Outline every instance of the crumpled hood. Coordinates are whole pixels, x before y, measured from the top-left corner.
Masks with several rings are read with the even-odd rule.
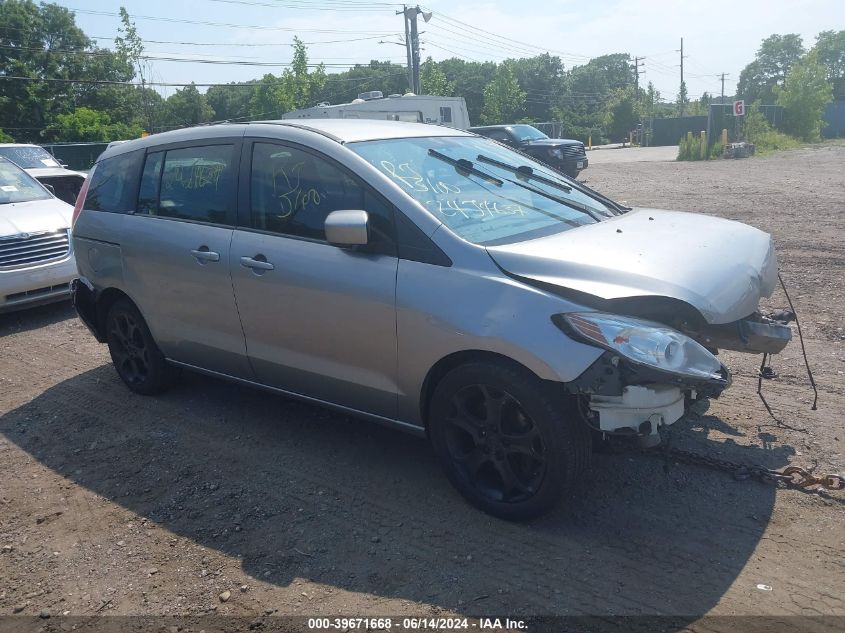
[[[550,236],[508,245],[488,247],[489,254],[500,267],[511,274],[540,282],[589,294],[606,300],[645,296],[662,296],[684,301],[698,310],[709,324],[728,323],[747,316],[756,310],[761,296],[770,296],[777,281],[777,262],[771,238],[768,234],[742,223],[698,214],[648,209],[635,209],[624,215]]]
[[[25,233],[34,233],[46,231],[54,231],[69,228],[71,224],[73,209],[70,205],[56,198],[18,203],[0,204],[0,238]]]

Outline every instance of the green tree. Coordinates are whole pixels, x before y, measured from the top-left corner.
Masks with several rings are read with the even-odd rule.
[[[428,95],[445,96],[454,96],[454,83],[449,81],[446,76],[437,63],[433,61],[431,57],[428,57],[421,67],[420,79],[421,79],[422,94]]]
[[[327,78],[324,65],[320,64],[313,71],[309,71],[307,49],[305,45],[298,37],[294,35],[294,54],[290,69],[284,71],[282,76],[284,87],[292,99],[293,109],[305,108],[315,104],[315,100],[322,90]]]
[[[737,88],[738,96],[749,102],[760,101],[765,104],[773,104],[775,99],[774,87],[782,84],[792,65],[798,61],[805,52],[800,35],[796,34],[790,34],[782,35],[774,34],[763,40],[754,60],[741,71]]]
[[[204,95],[199,92],[193,83],[177,91],[164,102],[164,118],[165,128],[169,129],[192,126],[212,121],[215,113],[207,101]]]
[[[629,131],[635,128],[640,118],[638,105],[633,86],[625,88],[616,89],[609,98],[606,109],[603,122],[607,134],[612,141],[627,141]]]
[[[463,96],[466,102],[470,121],[477,124],[481,119],[484,102],[484,91],[488,84],[492,82],[497,70],[497,64],[493,62],[474,62],[456,58],[450,58],[439,62],[439,66],[446,76],[448,81],[452,82],[456,87],[456,94]]]
[[[508,63],[501,63],[498,68],[492,82],[484,90],[484,103],[481,118],[482,123],[487,124],[508,123],[513,122],[525,103],[526,93],[521,89],[513,71]]]
[[[784,127],[786,132],[806,141],[819,141],[822,125],[822,117],[825,107],[833,99],[832,86],[828,81],[825,67],[820,63],[817,51],[813,50],[792,66],[786,77],[784,86],[775,86],[777,103],[785,108]]]
[[[215,111],[214,120],[236,120],[250,117],[250,102],[254,90],[254,86],[245,86],[236,82],[229,84],[209,87],[205,94],[208,103]]]
[[[4,131],[5,130],[0,129],[0,143],[11,143],[15,142],[15,139]]]
[[[644,116],[654,117],[657,107],[661,100],[661,94],[654,86],[653,82],[649,81],[647,87],[643,100],[644,112]]]
[[[559,96],[563,94],[565,73],[561,58],[547,54],[543,54],[538,56],[527,58],[507,60],[515,75],[520,86],[529,96],[526,100],[523,111],[517,117],[533,121],[549,121],[551,117],[551,110]]]
[[[678,108],[678,116],[683,116],[687,114],[686,109],[689,102],[688,93],[686,83],[685,81],[680,83],[680,91],[676,96],[676,100],[675,102]]]
[[[70,142],[109,142],[115,140],[125,140],[139,137],[143,131],[142,126],[122,123],[112,123],[108,114],[82,107],[67,114],[58,115],[53,126],[62,140]]]
[[[117,56],[133,69],[133,78],[137,76],[140,80],[142,85],[138,89],[127,87],[123,87],[127,100],[133,102],[133,105],[140,105],[147,130],[152,132],[157,126],[159,103],[150,95],[152,91],[146,90],[146,81],[151,72],[149,62],[144,59],[144,43],[124,6],[119,9],[121,24],[118,28],[118,35],[115,39],[115,49]]]
[[[293,95],[288,91],[283,78],[267,73],[256,84],[249,104],[250,118],[257,119],[268,119],[279,118],[283,114],[292,110],[296,109]]]
[[[3,0],[0,7],[0,76],[26,78],[16,80],[4,79],[2,96],[0,100],[0,120],[7,129],[13,129],[18,140],[27,141],[45,140],[47,125],[59,114],[70,112],[76,104],[94,100],[100,87],[90,82],[94,80],[125,81],[131,77],[131,69],[111,51],[97,48],[76,24],[72,12],[55,4],[36,4],[30,0]],[[44,79],[66,79],[66,82],[44,81]]]
[[[819,62],[825,66],[828,80],[832,85],[835,99],[845,99],[845,30],[839,31],[824,31],[818,34],[814,48],[818,55]]]

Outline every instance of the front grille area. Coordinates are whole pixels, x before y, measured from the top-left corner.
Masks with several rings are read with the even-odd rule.
[[[34,233],[0,238],[0,268],[17,267],[31,265],[63,258],[68,254],[70,247],[68,230],[59,231]]]
[[[586,156],[585,150],[583,145],[568,145],[560,148],[561,151],[564,158],[581,158]]]
[[[11,303],[12,302],[34,299],[52,294],[70,292],[70,284],[67,283],[57,285],[35,289],[16,293],[6,296],[6,300]]]

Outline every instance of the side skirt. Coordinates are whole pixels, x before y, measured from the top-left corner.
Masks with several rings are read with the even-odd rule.
[[[389,427],[401,430],[419,437],[426,437],[426,433],[423,427],[398,420],[372,414],[326,401],[241,378],[236,377],[170,359],[166,359],[170,364],[198,373],[263,390],[317,405],[356,417],[364,419]]]

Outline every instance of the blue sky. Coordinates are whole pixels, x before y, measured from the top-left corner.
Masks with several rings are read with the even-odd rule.
[[[678,90],[680,37],[684,37],[685,76],[691,97],[720,90],[719,72],[728,73],[725,92],[732,95],[742,67],[752,59],[761,39],[773,33],[799,32],[808,46],[820,30],[845,29],[845,0],[712,0],[691,2],[687,0],[549,0],[533,3],[502,0],[495,2],[463,2],[431,0],[424,7],[434,12],[429,24],[420,23],[423,57],[430,56],[437,60],[458,55],[471,60],[499,60],[547,51],[560,56],[567,67],[584,63],[588,58],[619,51],[645,57],[643,84],[652,80],[665,98],[673,99]],[[99,0],[61,0],[57,3],[76,11],[77,23],[102,46],[111,47],[119,22],[117,11],[121,4],[132,14],[149,54],[275,64],[290,62],[294,34],[307,42],[311,61],[347,65],[377,59],[405,63],[404,47],[385,42],[398,42],[403,30],[402,17],[395,15],[396,4],[358,0],[190,0],[179,2],[160,0],[125,0],[121,3]],[[152,63],[153,81],[210,83],[249,80],[284,68],[157,61]],[[146,19],[142,16],[226,24],[219,26]],[[470,31],[454,21],[471,24],[486,32]],[[185,42],[208,44],[204,46],[172,43]]]

